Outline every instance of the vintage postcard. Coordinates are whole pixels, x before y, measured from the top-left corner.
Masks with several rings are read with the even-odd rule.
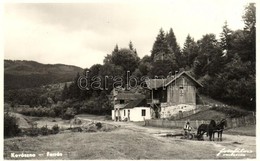
[[[74,2],[70,1],[24,2],[15,1],[2,3],[3,23],[3,93],[2,97],[3,131],[3,139],[2,159],[7,160],[219,160],[256,159],[257,152],[256,143],[256,122],[257,118],[256,101],[256,1],[210,0],[112,1],[104,0],[102,1],[86,1]]]

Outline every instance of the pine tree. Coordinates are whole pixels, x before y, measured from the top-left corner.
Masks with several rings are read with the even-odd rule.
[[[248,51],[244,53],[247,54],[246,62],[247,61],[251,61],[252,65],[252,68],[255,69],[256,57],[256,26],[255,28],[256,22],[256,10],[255,3],[250,3],[245,9],[245,14],[243,15],[243,19],[245,24],[244,31],[247,41],[245,42],[246,44],[246,49],[244,50],[249,50]]]
[[[118,44],[117,43],[113,51],[112,50],[112,54],[117,53],[119,50]]]
[[[130,41],[129,44],[129,49],[133,51],[134,51],[135,56],[137,56],[137,52],[133,45],[132,41]]]
[[[68,99],[69,90],[68,89],[67,83],[65,83],[62,93],[62,99],[63,101],[67,99]]]
[[[256,27],[255,29],[256,19],[256,10],[255,3],[250,3],[247,7],[246,5],[245,12],[245,13],[242,18],[243,18],[245,24],[245,28],[244,29],[250,32],[252,32],[252,34],[255,34],[255,31]]]
[[[80,77],[80,75],[78,71],[76,78],[75,76],[75,78],[73,83],[71,84],[69,89],[71,98],[79,98],[81,91],[78,85],[78,81]]]
[[[151,52],[151,58],[154,62],[155,61],[155,57],[159,55],[159,54],[164,55],[168,55],[170,53],[167,42],[165,35],[165,34],[162,28],[161,28],[158,35],[157,36],[155,41],[153,45],[153,48]]]
[[[192,37],[188,34],[188,36],[186,38],[182,52],[183,54],[183,58],[185,66],[189,66],[191,67],[194,62],[195,59],[198,53],[198,46],[197,44]]]
[[[106,54],[108,55],[104,57],[106,58],[104,58],[103,63],[106,64],[112,63],[112,55],[116,54],[117,52],[118,54],[119,48],[117,43],[113,51],[112,50],[112,54]]]
[[[228,53],[231,48],[231,39],[232,31],[228,28],[227,21],[225,21],[224,26],[222,28],[222,33],[220,35],[220,44],[223,52],[223,56],[228,55]]]
[[[172,28],[170,28],[169,32],[166,36],[167,43],[170,51],[170,53],[172,56],[173,61],[176,62],[179,67],[183,67],[184,65],[182,60],[182,56],[181,53],[180,48],[176,40],[176,38]]]
[[[134,48],[131,40],[129,43],[129,49],[133,51],[134,51]]]

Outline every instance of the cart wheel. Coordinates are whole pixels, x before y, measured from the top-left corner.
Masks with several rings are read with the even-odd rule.
[[[194,134],[189,134],[188,137],[189,140],[192,140],[194,136],[192,135]]]

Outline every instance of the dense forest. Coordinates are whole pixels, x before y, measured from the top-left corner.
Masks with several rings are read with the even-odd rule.
[[[192,35],[188,35],[182,49],[178,43],[172,28],[167,31],[161,28],[152,46],[151,55],[147,55],[142,58],[138,56],[139,54],[132,41],[129,42],[129,46],[125,48],[121,48],[116,44],[113,51],[105,57],[102,64],[95,64],[89,68],[87,68],[82,72],[78,72],[74,80],[70,85],[66,84],[60,94],[59,98],[55,98],[55,102],[61,101],[66,102],[77,102],[76,108],[81,112],[101,114],[109,113],[112,107],[109,100],[109,96],[115,84],[113,79],[105,79],[107,76],[115,78],[122,77],[123,86],[127,87],[127,73],[137,78],[147,77],[152,78],[156,76],[165,77],[170,73],[185,71],[189,71],[196,79],[202,83],[204,87],[200,89],[200,93],[207,95],[215,99],[231,105],[236,105],[248,110],[255,110],[256,106],[256,84],[255,80],[256,76],[256,30],[255,26],[256,20],[256,11],[255,4],[252,3],[245,7],[245,11],[242,18],[244,22],[244,28],[234,31],[230,29],[227,22],[223,22],[222,31],[218,40],[215,35],[210,33],[203,35],[201,39],[195,41]],[[89,81],[82,81],[84,87],[90,86],[95,87],[84,90],[78,86],[80,77],[89,78]],[[31,106],[38,105],[37,100],[36,103],[32,103]],[[138,85],[142,82],[138,80]],[[101,83],[98,83],[99,78]]]

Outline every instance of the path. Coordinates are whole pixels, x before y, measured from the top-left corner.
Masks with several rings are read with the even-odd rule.
[[[205,135],[205,141],[190,140],[186,140],[180,139],[180,137],[179,136],[175,137],[163,137],[159,135],[161,134],[165,134],[169,133],[174,134],[178,134],[182,133],[182,129],[178,128],[174,129],[161,128],[153,127],[148,127],[141,125],[144,123],[137,123],[139,124],[131,122],[124,122],[104,121],[97,120],[95,121],[107,123],[115,125],[120,126],[121,129],[129,130],[140,134],[141,135],[148,135],[163,142],[173,144],[179,143],[188,145],[187,150],[192,150],[192,147],[197,147],[199,143],[201,146],[201,152],[206,151],[207,151],[208,146],[216,150],[216,156],[219,151],[224,150],[236,150],[241,152],[241,154],[239,153],[235,153],[235,155],[243,155],[245,152],[245,158],[254,158],[256,155],[256,137],[251,136],[235,135],[224,134],[223,135],[223,141],[208,141],[208,139]],[[219,158],[228,158],[223,156],[223,155],[224,154],[220,154]],[[80,119],[86,120],[90,120],[87,118],[80,117]],[[217,136],[217,134],[215,134],[215,139]],[[233,160],[233,157],[229,158]]]

